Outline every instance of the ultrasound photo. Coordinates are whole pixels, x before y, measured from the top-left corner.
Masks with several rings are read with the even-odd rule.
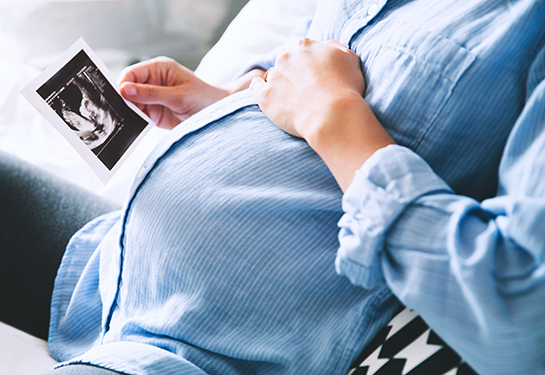
[[[110,171],[138,136],[149,123],[132,110],[104,76],[85,51],[81,50],[55,74],[40,87],[36,91],[64,122],[99,159]]]

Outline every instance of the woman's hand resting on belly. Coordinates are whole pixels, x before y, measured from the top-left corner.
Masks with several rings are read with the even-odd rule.
[[[278,58],[274,68],[268,73],[266,81],[259,77],[253,79],[250,86],[261,109],[277,126],[290,134],[305,139],[309,144],[322,158],[336,179],[343,191],[347,189],[353,179],[355,172],[375,151],[394,142],[378,121],[363,98],[366,86],[362,73],[358,56],[338,42],[334,41],[320,42],[304,38],[291,50]]]
[[[253,70],[234,82],[225,87],[218,87],[210,85],[198,78],[192,71],[181,65],[174,60],[166,57],[159,57],[130,66],[124,69],[120,78],[120,92],[124,98],[134,103],[156,123],[160,128],[171,129],[194,114],[219,100],[236,92],[248,88],[251,78],[263,76],[264,71],[260,69]]]

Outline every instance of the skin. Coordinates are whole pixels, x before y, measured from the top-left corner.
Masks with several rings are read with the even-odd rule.
[[[196,77],[191,71],[171,59],[162,57],[140,63],[127,68],[123,71],[120,81],[120,91],[123,96],[134,103],[162,128],[171,129],[195,113],[215,102],[233,93],[250,87],[262,111],[281,129],[294,136],[302,138],[320,155],[331,171],[343,191],[347,189],[360,166],[376,151],[394,142],[378,121],[363,98],[366,88],[358,56],[336,41],[319,42],[304,37],[288,52],[278,57],[274,69],[269,72],[266,83],[263,79],[264,71],[260,69],[253,70],[225,88],[210,85]]]
[[[224,87],[213,86],[199,79],[192,71],[181,65],[174,60],[166,57],[159,57],[154,59],[142,62],[129,67],[122,72],[120,80],[120,92],[124,98],[133,102],[161,128],[172,129],[191,116],[210,105],[238,91],[248,88],[253,77],[263,77],[264,71],[260,69],[253,70],[229,85]]]
[[[355,173],[374,152],[394,142],[378,121],[363,98],[366,88],[365,82],[361,71],[359,57],[341,44],[335,41],[320,42],[304,38],[292,49],[278,58],[274,69],[268,73],[267,82],[260,78],[253,79],[250,87],[262,111],[281,129],[294,136],[304,138],[309,144],[322,158],[336,179],[342,190],[346,191],[353,179]]]

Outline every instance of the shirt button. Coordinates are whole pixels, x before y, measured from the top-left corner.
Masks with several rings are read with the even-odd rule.
[[[373,17],[377,15],[379,11],[379,6],[377,4],[373,4],[368,8],[368,12],[367,12],[370,17]]]
[[[146,166],[142,166],[140,170],[138,172],[136,178],[139,178],[137,179],[141,178],[144,173],[146,169]]]

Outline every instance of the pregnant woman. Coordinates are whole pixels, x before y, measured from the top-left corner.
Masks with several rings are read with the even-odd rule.
[[[412,200],[435,193],[467,195],[477,202],[496,194],[500,159],[509,133],[531,102],[530,96],[545,76],[545,3],[537,1],[426,1],[321,1],[307,38],[279,57],[264,81],[262,69],[252,70],[229,88],[214,88],[197,79],[191,72],[168,59],[151,60],[129,68],[122,77],[121,92],[164,127],[174,128],[144,163],[123,209],[94,219],[75,234],[66,248],[54,285],[48,341],[52,357],[65,362],[51,374],[241,374],[343,374],[399,307],[398,299],[430,317],[433,325],[479,373],[543,373],[543,324],[539,319],[530,331],[517,311],[534,312],[528,300],[514,306],[491,284],[495,279],[473,277],[475,271],[510,275],[492,255],[462,268],[448,267],[458,260],[441,254],[440,232],[436,242],[419,241],[418,232],[410,232],[412,257],[390,258],[382,253],[384,233],[396,218],[396,236],[418,219],[423,237],[438,211],[428,210],[430,216],[416,219],[402,213]],[[370,174],[354,178],[355,172],[372,154],[398,147],[405,147],[380,165],[395,164],[415,151],[425,162],[394,176]],[[29,213],[11,206],[5,228],[12,237],[37,227],[45,237],[55,237],[65,215],[40,217],[30,224],[12,219]],[[12,290],[39,277],[27,269],[41,270],[40,258],[26,258],[13,250],[1,267],[10,270]],[[69,203],[44,189],[36,193],[57,203],[50,210],[79,212],[79,198]],[[30,296],[14,295],[25,314],[39,313]],[[439,272],[426,279],[424,260],[442,259]],[[93,202],[78,224],[111,208]],[[1,320],[22,327],[17,313],[2,312]],[[14,172],[1,183],[10,186],[20,185],[21,172]],[[542,267],[523,256],[510,258],[515,265],[528,260],[528,270]],[[517,345],[497,341],[517,336]],[[242,90],[252,81],[252,91]]]

